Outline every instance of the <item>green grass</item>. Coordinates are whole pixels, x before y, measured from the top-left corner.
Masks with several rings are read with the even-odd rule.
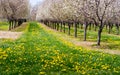
[[[67,41],[63,40],[64,39],[60,40],[60,36],[59,38],[55,35],[58,34],[50,30],[46,29],[42,26],[37,24],[37,23],[32,22],[27,28],[27,30],[21,37],[15,41],[9,40],[5,40],[0,43],[0,75],[43,75],[78,75],[82,74],[87,75],[87,74],[94,75],[115,75],[120,74],[120,56],[107,54],[97,52],[89,51],[86,50],[80,47],[77,47]]]
[[[105,27],[103,30],[101,40],[101,47],[99,48],[104,49],[109,49],[116,50],[120,50],[120,41],[119,43],[120,39],[120,35],[115,35],[116,33],[116,29],[114,26],[111,32],[111,34],[108,34],[108,29],[107,31]],[[87,41],[92,42],[96,42],[95,47],[97,43],[98,30],[96,31],[95,32],[93,27],[90,31],[88,27],[87,34]],[[84,35],[84,29],[78,28],[78,34],[77,32],[78,36],[77,38],[80,40],[78,41],[83,41]],[[74,27],[71,27],[71,31],[69,32],[71,32],[70,36],[74,38]],[[66,34],[68,34],[68,26],[66,26]]]
[[[26,28],[28,25],[27,23],[23,23],[22,25],[16,28],[11,30],[13,32],[23,32]]]
[[[24,31],[27,26],[27,25],[28,24],[24,23],[22,25],[16,28],[11,30],[13,32],[20,32]],[[0,22],[0,30],[3,31],[8,31],[9,25],[7,22]]]
[[[0,30],[4,30],[7,31],[8,29],[8,23],[6,22],[0,22]]]

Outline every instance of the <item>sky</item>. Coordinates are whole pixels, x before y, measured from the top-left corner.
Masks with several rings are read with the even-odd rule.
[[[30,0],[31,5],[33,6],[37,4],[38,2],[42,2],[44,0]]]

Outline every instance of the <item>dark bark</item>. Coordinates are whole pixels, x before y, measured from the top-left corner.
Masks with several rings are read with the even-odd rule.
[[[12,20],[12,29],[14,29],[14,20]]]
[[[15,23],[14,28],[18,27],[17,26],[17,19],[15,19]]]
[[[63,24],[64,26],[64,34],[65,32],[65,23]]]
[[[57,23],[57,32],[59,29],[59,23]]]
[[[111,25],[112,24],[108,23],[109,29],[108,33],[110,34],[111,32]]]
[[[79,23],[77,23],[77,27],[80,28]]]
[[[116,24],[117,31],[117,35],[119,35],[119,24]]]
[[[70,23],[68,23],[68,35],[70,35],[70,27],[71,29]]]
[[[100,28],[98,32],[98,38],[97,45],[100,46],[101,38],[102,29]]]
[[[110,34],[111,32],[111,28],[109,24],[109,29],[108,33]]]
[[[81,29],[83,29],[83,24],[81,24]]]
[[[104,25],[103,26],[103,21],[101,21],[98,32],[98,36],[97,45],[100,46],[101,40],[101,35]]]
[[[96,32],[98,24],[96,20],[96,19],[92,18],[92,19],[94,22],[93,27]]]
[[[11,21],[9,19],[9,30],[11,30]]]
[[[74,36],[77,37],[77,23],[75,21],[75,32]]]
[[[85,22],[84,27],[84,41],[86,41],[87,31],[88,24],[89,23]]]
[[[89,23],[89,30],[91,30],[92,23]]]
[[[64,23],[61,22],[60,32],[62,32],[62,24]]]

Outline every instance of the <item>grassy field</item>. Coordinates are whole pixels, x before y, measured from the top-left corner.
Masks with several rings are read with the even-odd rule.
[[[115,26],[111,32],[111,34],[108,34],[108,29],[107,31],[105,27],[103,30],[101,40],[101,47],[99,48],[104,49],[118,50],[120,50],[120,35],[115,35],[116,33],[116,29]],[[94,31],[94,29],[93,27],[90,31],[88,27],[87,34],[87,41],[92,42],[96,42],[96,44],[93,44],[94,47],[95,45],[96,47],[97,41],[98,31]],[[80,40],[78,41],[83,41],[84,35],[84,29],[78,28],[78,37],[76,37]],[[72,26],[71,31],[71,35],[70,36],[74,38],[74,29]],[[66,34],[68,34],[68,28],[66,25]]]
[[[27,23],[23,23],[21,26],[17,27],[16,28],[11,30],[13,32],[23,32],[25,30],[28,25]]]
[[[0,30],[2,30],[7,31],[8,29],[8,23],[6,22],[0,22]]]
[[[81,75],[79,74],[88,75],[119,75],[120,73],[120,56],[107,54],[97,52],[89,51],[86,50],[80,47],[77,47],[70,43],[70,42],[63,40],[55,35],[59,33],[56,33],[50,30],[43,28],[45,27],[38,24],[32,22],[26,29],[23,35],[18,39],[14,41],[12,40],[5,40],[0,43],[0,75]]]
[[[8,31],[9,25],[7,22],[0,22],[0,30],[3,31]],[[23,32],[21,31],[25,30],[26,26],[27,26],[26,23],[23,23],[22,25],[16,28],[11,30],[13,32]]]

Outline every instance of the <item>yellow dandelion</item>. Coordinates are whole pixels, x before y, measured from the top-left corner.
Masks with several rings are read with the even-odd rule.
[[[40,72],[40,75],[45,75],[45,72]]]
[[[65,69],[60,70],[63,72],[64,72],[68,71]]]

